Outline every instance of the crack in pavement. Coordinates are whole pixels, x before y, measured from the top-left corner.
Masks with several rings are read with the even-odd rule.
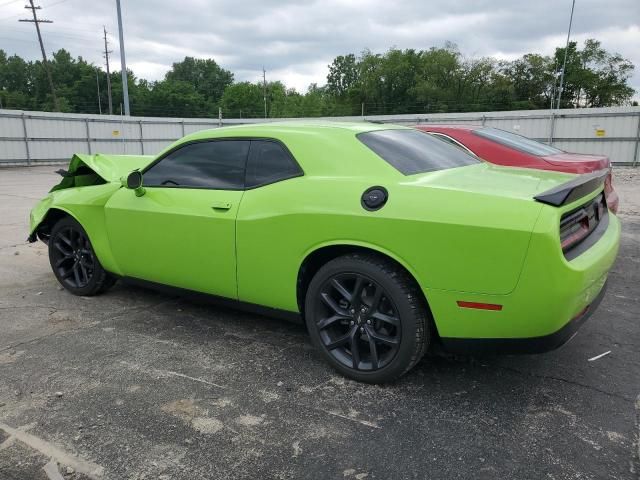
[[[130,369],[136,371],[141,371],[144,373],[157,375],[161,377],[177,377],[182,378],[196,382],[219,388],[226,389],[227,387],[205,380],[201,378],[194,377],[178,372],[167,370],[146,367],[146,366],[129,362],[123,360],[119,363]]]
[[[628,402],[633,402],[634,400],[621,394],[606,391],[593,386],[581,383],[577,381],[549,375],[538,374],[531,372],[519,370],[515,368],[502,365],[494,365],[494,367],[503,369],[511,372],[530,376],[536,378],[560,381],[564,383],[581,387],[587,389]]]

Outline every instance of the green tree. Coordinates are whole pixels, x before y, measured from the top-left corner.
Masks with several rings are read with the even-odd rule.
[[[213,59],[196,59],[192,57],[186,57],[180,62],[174,63],[165,76],[165,80],[170,82],[177,81],[183,81],[192,84],[197,92],[209,101],[212,105],[217,106],[224,92],[225,88],[233,83],[233,73],[220,67]]]
[[[570,42],[568,47],[562,101],[562,108],[581,107],[596,107],[620,105],[628,103],[634,94],[634,90],[627,83],[633,73],[634,65],[628,60],[616,53],[608,53],[601,45],[599,41],[592,39],[585,40],[583,50],[579,49],[576,42]],[[565,48],[557,48],[555,54],[555,60],[560,66],[564,58]]]
[[[261,85],[256,84],[249,82],[240,82],[227,87],[224,92],[221,101],[224,116],[242,118],[260,117],[264,116],[263,97],[263,89]]]
[[[548,108],[551,97],[557,95],[557,72],[564,59],[564,48],[557,48],[553,56],[530,53],[510,62],[487,58],[464,58],[454,43],[425,50],[392,48],[382,53],[367,51],[337,56],[330,64],[325,87],[312,84],[304,95],[278,81],[270,82],[266,90],[266,107],[268,117],[359,115],[363,103],[366,115],[380,114]],[[250,82],[233,83],[233,74],[219,66],[214,60],[186,57],[174,64],[161,81],[153,82],[138,78],[129,70],[127,78],[132,115],[167,116],[216,116],[221,105],[225,117],[264,117],[264,85]],[[561,107],[591,107],[630,104],[635,91],[628,85],[635,66],[617,53],[607,52],[597,40],[589,39],[581,47],[575,42],[569,43]],[[61,111],[98,113],[97,75],[101,86],[100,99],[103,112],[107,111],[106,75],[103,70],[61,48],[51,56],[50,67]],[[45,70],[41,61],[28,61],[0,50],[0,99],[3,107],[49,111],[54,108]],[[114,113],[118,114],[123,100],[120,72],[111,72]]]

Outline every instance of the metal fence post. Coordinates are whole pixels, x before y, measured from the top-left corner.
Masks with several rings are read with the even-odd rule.
[[[636,134],[635,144],[634,151],[634,155],[632,165],[634,167],[636,167],[638,163],[638,156],[640,148],[640,112],[638,115],[638,124]]]
[[[138,121],[139,125],[140,140],[141,150],[141,154],[143,155],[145,154],[144,149],[144,142],[143,131],[142,120],[140,120]]]
[[[222,122],[222,109],[223,108],[219,107],[218,116],[218,127],[222,127],[223,123]]]
[[[185,136],[185,122],[183,118],[180,123],[181,123],[182,138],[183,137]]]
[[[89,119],[87,118],[85,118],[85,123],[86,137],[88,149],[88,154],[90,154],[92,153],[91,146],[90,131],[89,124]]]
[[[548,144],[551,145],[553,144],[554,138],[555,116],[555,113],[552,112],[550,116],[549,135],[548,140]]]
[[[31,164],[31,159],[29,143],[29,139],[28,137],[26,121],[24,112],[22,112],[21,116],[23,128],[23,132],[26,151],[27,159],[27,165],[30,166]]]
[[[482,126],[485,126],[486,120],[486,115],[483,114],[482,117]]]

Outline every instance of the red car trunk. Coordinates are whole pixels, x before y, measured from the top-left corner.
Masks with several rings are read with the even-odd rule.
[[[517,167],[559,171],[577,174],[583,174],[605,169],[611,170],[611,164],[609,158],[603,155],[591,155],[565,152],[556,148],[507,131],[483,126],[442,124],[444,125],[422,125],[415,127],[425,132],[435,134],[444,140],[466,149],[484,160],[494,164]],[[605,181],[605,192],[607,204],[611,211],[617,213],[619,201],[617,193],[613,190],[611,172]]]
[[[610,161],[608,157],[603,155],[592,155],[569,153],[567,152],[543,157],[544,160],[554,166],[562,167],[564,171],[571,171],[577,173],[587,173],[607,168],[610,168]]]

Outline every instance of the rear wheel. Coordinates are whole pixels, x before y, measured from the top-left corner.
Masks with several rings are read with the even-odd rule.
[[[381,256],[362,254],[351,254],[330,261],[319,270],[310,283],[306,296],[305,311],[306,323],[313,343],[332,366],[345,375],[356,380],[372,383],[388,382],[401,376],[414,366],[425,353],[429,340],[429,314],[414,280],[402,269],[393,262]]]
[[[85,231],[77,221],[71,217],[65,217],[58,221],[53,227],[49,241],[49,259],[54,274],[61,285],[70,292],[76,295],[89,296],[101,293],[112,286],[116,282],[116,278],[103,269],[94,253],[91,243]]]

